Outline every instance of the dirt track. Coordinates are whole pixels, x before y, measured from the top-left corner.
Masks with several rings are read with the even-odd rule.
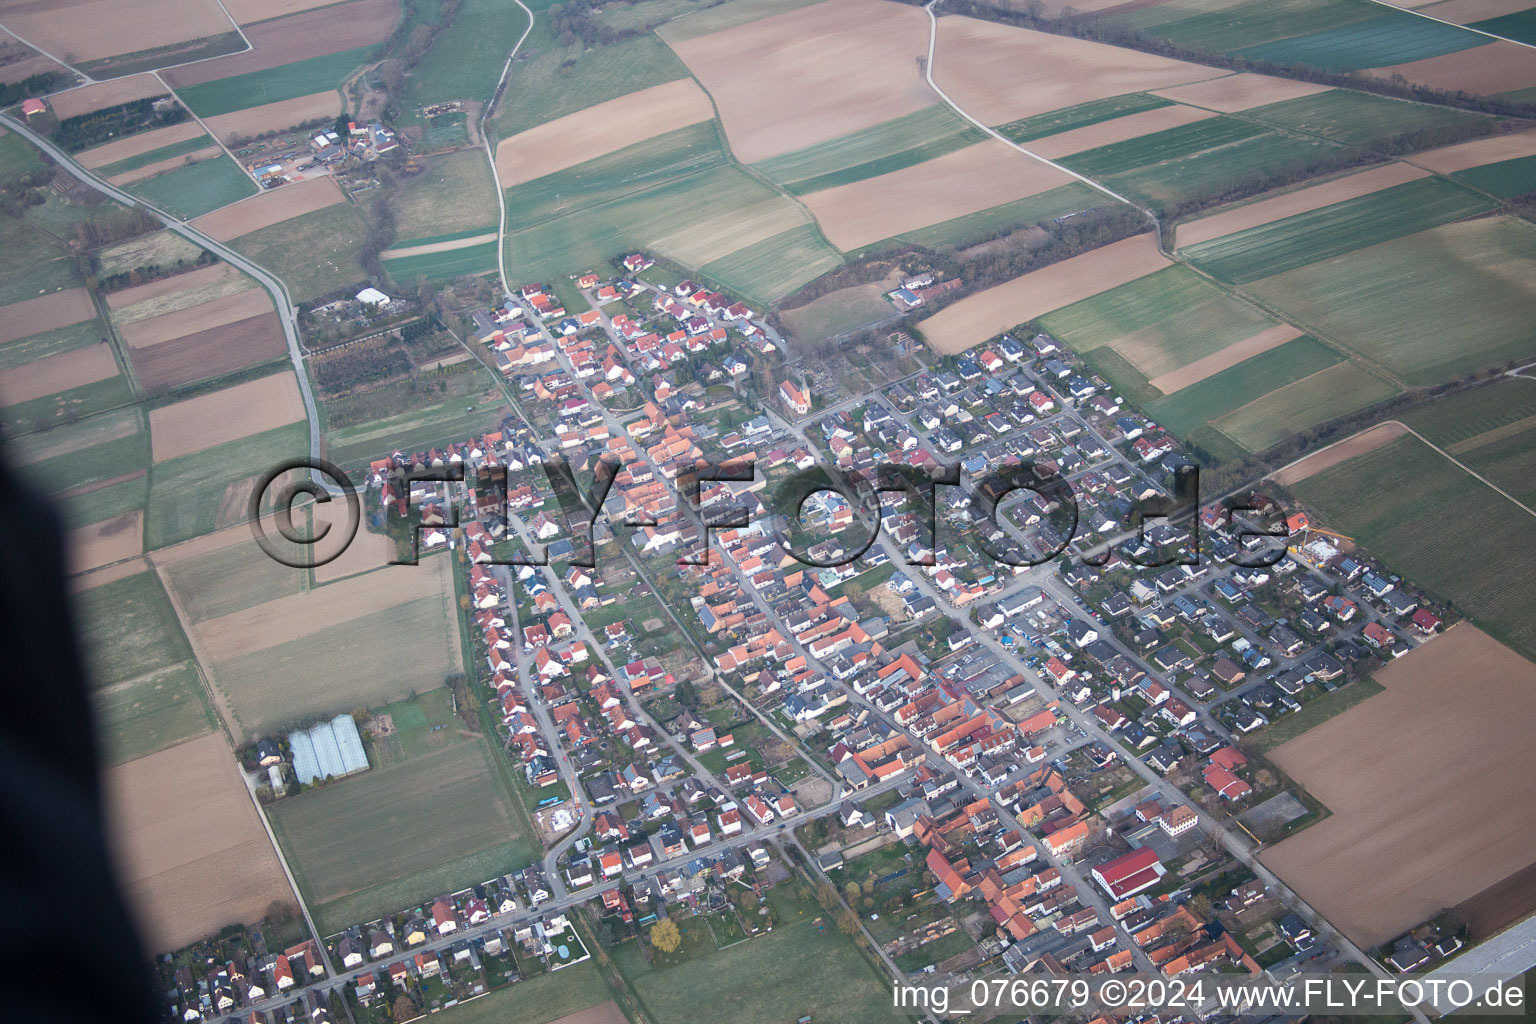
[[[1288,192],[1270,199],[1262,199],[1177,226],[1176,245],[1182,247],[1251,228],[1408,182],[1426,176],[1422,170],[1406,163],[1395,162]]]
[[[1272,474],[1271,479],[1281,486],[1291,486],[1316,474],[1357,456],[1369,453],[1406,434],[1406,428],[1399,422],[1388,422],[1373,427],[1359,434],[1330,446],[1304,458],[1295,464]]]
[[[193,227],[219,241],[229,241],[246,234],[344,201],[344,197],[330,175],[295,183],[243,200],[193,220]]]
[[[990,139],[907,168],[807,195],[801,198],[816,217],[829,241],[845,252],[908,231],[973,213],[1070,183],[1071,176],[1017,152],[999,140]]]
[[[107,770],[103,778],[110,842],[126,892],[151,949],[176,949],[234,922],[258,923],[273,900],[294,901],[222,732],[217,731]]]
[[[276,374],[151,410],[150,419],[153,460],[157,463],[305,419],[305,410],[295,379],[290,371]]]
[[[1332,816],[1262,853],[1261,859],[1344,933],[1364,947],[1374,946],[1507,878],[1536,860],[1536,816],[1522,813],[1536,784],[1536,759],[1529,758],[1529,724],[1536,719],[1536,666],[1465,622],[1375,673],[1385,690],[1273,751],[1270,757],[1333,811]]]
[[[1171,264],[1158,253],[1150,233],[1126,239],[1008,281],[961,300],[917,324],[931,348],[942,354],[953,354],[982,342],[1025,321],[1151,273]]]
[[[917,7],[878,0],[831,0],[673,44],[675,49],[717,103],[734,156],[748,164],[836,138],[933,105],[937,100],[918,72],[917,58],[927,54],[928,17]]]
[[[715,112],[709,98],[692,78],[686,78],[650,88],[640,90],[540,125],[500,141],[496,149],[497,169],[503,188],[564,169],[654,137],[712,118]]]

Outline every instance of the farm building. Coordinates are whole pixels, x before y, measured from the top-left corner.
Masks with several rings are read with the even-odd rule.
[[[299,783],[306,785],[316,779],[337,778],[365,770],[370,767],[355,723],[351,715],[343,714],[306,731],[290,733],[289,740],[292,752],[295,775]]]

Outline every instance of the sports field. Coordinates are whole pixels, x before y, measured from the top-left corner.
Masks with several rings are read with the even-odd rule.
[[[1290,489],[1330,526],[1350,536],[1392,568],[1442,600],[1448,600],[1488,632],[1526,656],[1536,655],[1536,612],[1525,598],[1536,578],[1536,549],[1530,542],[1534,517],[1412,436],[1403,436],[1370,452],[1299,481]]]
[[[889,1021],[891,1017],[886,983],[849,938],[839,932],[812,898],[807,885],[797,879],[777,885],[766,897],[777,917],[772,931],[718,950],[704,920],[696,917],[684,922],[684,957],[670,957],[666,967],[646,963],[633,941],[611,950],[612,958],[655,1024],[680,1024],[705,1019],[726,1019],[748,1024],[771,1024],[801,1017],[859,1024]],[[794,985],[785,987],[785,978],[794,978]]]
[[[492,760],[495,755],[482,735],[468,731],[450,709],[448,692],[439,686],[414,699],[380,709],[393,723],[394,735],[367,745],[372,767],[362,774],[333,782],[278,802],[269,812],[275,830],[322,932],[329,932],[431,899],[453,889],[528,865],[537,855],[537,847],[521,830],[511,794]]]
[[[1348,936],[1366,948],[1384,942],[1530,865],[1536,837],[1536,821],[1508,810],[1523,805],[1536,777],[1536,763],[1517,754],[1525,745],[1525,725],[1536,712],[1536,666],[1465,622],[1375,673],[1384,691],[1270,752],[1271,759],[1333,811],[1329,818],[1263,852],[1260,859]],[[1444,754],[1437,771],[1425,773],[1418,753],[1430,746]],[[1450,702],[1458,709],[1453,716],[1442,712]],[[1416,785],[1402,786],[1404,777],[1416,778]]]
[[[1529,311],[1536,280],[1536,226],[1517,218],[1499,216],[1452,223],[1338,256],[1254,282],[1245,288],[1267,303],[1315,327],[1411,384],[1426,385],[1530,353]]]

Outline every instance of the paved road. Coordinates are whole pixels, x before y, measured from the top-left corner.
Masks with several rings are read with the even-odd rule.
[[[303,352],[298,329],[298,314],[283,283],[259,265],[194,228],[189,224],[111,185],[80,165],[70,155],[10,116],[0,115],[0,122],[47,153],[65,170],[92,188],[129,207],[142,209],[158,220],[168,229],[217,255],[226,262],[257,280],[272,296],[280,319],[308,419],[310,458],[318,458],[320,454],[320,423],[312,390],[303,362]]]

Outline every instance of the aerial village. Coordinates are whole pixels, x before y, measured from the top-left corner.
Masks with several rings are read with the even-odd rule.
[[[383,1021],[438,1008],[591,957],[570,919],[585,904],[609,939],[700,914],[751,937],[774,925],[764,893],[798,871],[815,880],[825,913],[899,974],[1218,972],[1284,977],[1341,959],[1344,943],[1247,851],[1312,823],[1320,806],[1243,740],[1434,637],[1452,617],[1301,511],[1251,493],[1240,510],[1213,502],[1185,521],[1133,518],[1138,502],[1170,496],[1190,456],[1047,334],[1003,335],[977,353],[939,360],[879,391],[825,403],[787,360],[775,329],[744,302],[688,280],[647,279],[653,260],[640,252],[573,279],[587,308],[566,308],[549,285],[532,283],[472,317],[473,334],[518,400],[501,428],[434,451],[382,453],[369,470],[367,502],[420,558],[452,557],[463,579],[474,691],[501,723],[504,755],[539,799],[542,860],[282,951],[249,934],[176,971],[166,1005],[177,1021]],[[888,465],[933,469],[955,463],[960,483],[935,489],[930,511],[906,493],[887,494],[876,512],[834,488],[811,494],[794,525],[771,505],[777,484],[818,465],[838,480]],[[257,746],[262,767],[301,786],[369,768],[352,755],[352,718]],[[593,548],[564,519],[541,463],[564,456],[585,488],[605,459],[619,467],[596,515]],[[1028,461],[1069,484],[1072,496],[1019,490],[991,508],[987,474]],[[1394,969],[1414,970],[1455,952],[1456,938],[1419,931],[1386,952]],[[915,278],[892,300],[909,302],[933,283]],[[818,565],[789,554],[793,533]]]

